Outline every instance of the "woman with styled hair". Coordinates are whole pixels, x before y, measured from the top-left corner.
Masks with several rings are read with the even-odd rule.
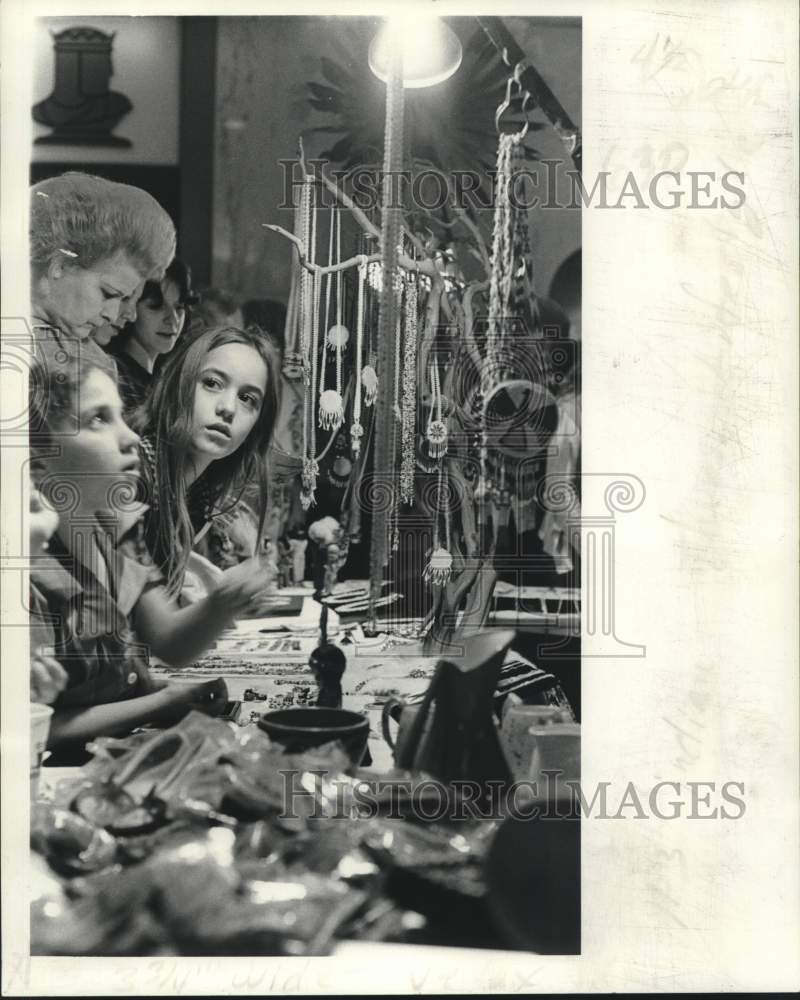
[[[30,213],[31,312],[35,325],[51,328],[54,338],[88,341],[93,330],[107,323],[116,324],[121,314],[140,293],[146,279],[160,280],[174,255],[176,236],[172,220],[154,198],[139,188],[78,172],[69,172],[40,182],[31,188]]]
[[[109,344],[107,350],[116,360],[120,377],[119,388],[127,413],[131,413],[144,403],[157,366],[174,348],[186,325],[188,308],[197,301],[191,286],[191,270],[181,259],[175,258],[169,265],[161,281],[152,280],[147,282],[136,307],[135,316]]]
[[[179,592],[192,547],[210,521],[232,512],[246,491],[257,493],[258,536],[262,537],[267,505],[267,455],[279,406],[280,362],[275,346],[258,329],[223,326],[182,340],[168,357],[143,407],[133,416],[133,423],[142,436],[143,477],[150,488],[145,526],[148,547],[165,576],[170,594]]]

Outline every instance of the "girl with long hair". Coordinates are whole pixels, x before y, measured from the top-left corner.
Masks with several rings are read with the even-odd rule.
[[[262,538],[268,499],[267,456],[279,407],[280,361],[276,348],[260,329],[223,326],[183,339],[167,359],[142,408],[134,415],[133,422],[142,437],[143,475],[149,489],[146,534],[149,549],[166,577],[168,589],[175,595],[180,591],[192,546],[209,522],[232,513],[247,491],[248,501],[255,493],[258,537]]]

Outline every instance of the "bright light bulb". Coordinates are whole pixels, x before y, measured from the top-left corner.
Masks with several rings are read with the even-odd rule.
[[[395,46],[399,46],[402,53],[403,69],[403,86],[407,88],[419,88],[431,86],[445,80],[455,73],[462,61],[462,47],[458,38],[441,18],[429,15],[415,15],[389,17],[370,45],[368,59],[370,68],[377,77],[385,82],[389,76],[390,57]]]

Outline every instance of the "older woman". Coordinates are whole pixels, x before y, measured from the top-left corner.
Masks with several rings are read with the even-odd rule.
[[[79,340],[92,348],[91,333],[105,324],[117,325],[121,316],[141,294],[145,281],[162,277],[175,252],[175,228],[164,209],[144,190],[78,172],[70,172],[35,184],[31,190],[30,221],[31,307],[34,327],[46,328],[54,341]]]

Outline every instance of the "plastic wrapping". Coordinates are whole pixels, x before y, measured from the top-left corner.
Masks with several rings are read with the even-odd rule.
[[[235,866],[235,833],[219,826],[202,832],[190,830],[155,852],[150,859],[109,879],[103,875],[82,879],[80,898],[70,904],[61,899],[38,899],[33,906],[31,951],[37,955],[160,954],[327,954],[337,931],[362,906],[366,895],[339,882],[306,873],[279,880],[245,875]]]
[[[107,867],[116,861],[116,841],[105,830],[95,827],[76,814],[37,803],[32,810],[31,821],[31,846],[47,860],[53,870],[65,875],[74,875],[98,870]]]
[[[337,935],[372,940],[406,940],[444,928],[484,926],[482,861],[494,824],[461,825],[458,831],[382,817],[384,809],[403,816],[421,793],[426,776],[406,772],[348,775],[349,759],[337,743],[298,755],[287,755],[256,727],[239,728],[194,712],[169,731],[136,733],[126,740],[94,740],[95,757],[78,780],[57,789],[53,803],[35,802],[30,842],[38,853],[32,910],[32,953],[42,955],[181,955],[204,954],[319,955],[328,953]]]
[[[242,729],[193,711],[179,724],[164,732],[138,733],[125,740],[97,740],[89,747],[96,756],[84,769],[82,783],[75,787],[71,807],[92,822],[122,836],[145,834],[170,819],[189,817],[224,823],[228,818],[250,820],[265,816],[274,816],[290,829],[302,829],[306,818],[316,810],[313,796],[299,796],[296,814],[281,820],[289,786],[310,771],[322,771],[336,776],[350,765],[348,757],[336,743],[298,755],[288,755],[255,726]]]

